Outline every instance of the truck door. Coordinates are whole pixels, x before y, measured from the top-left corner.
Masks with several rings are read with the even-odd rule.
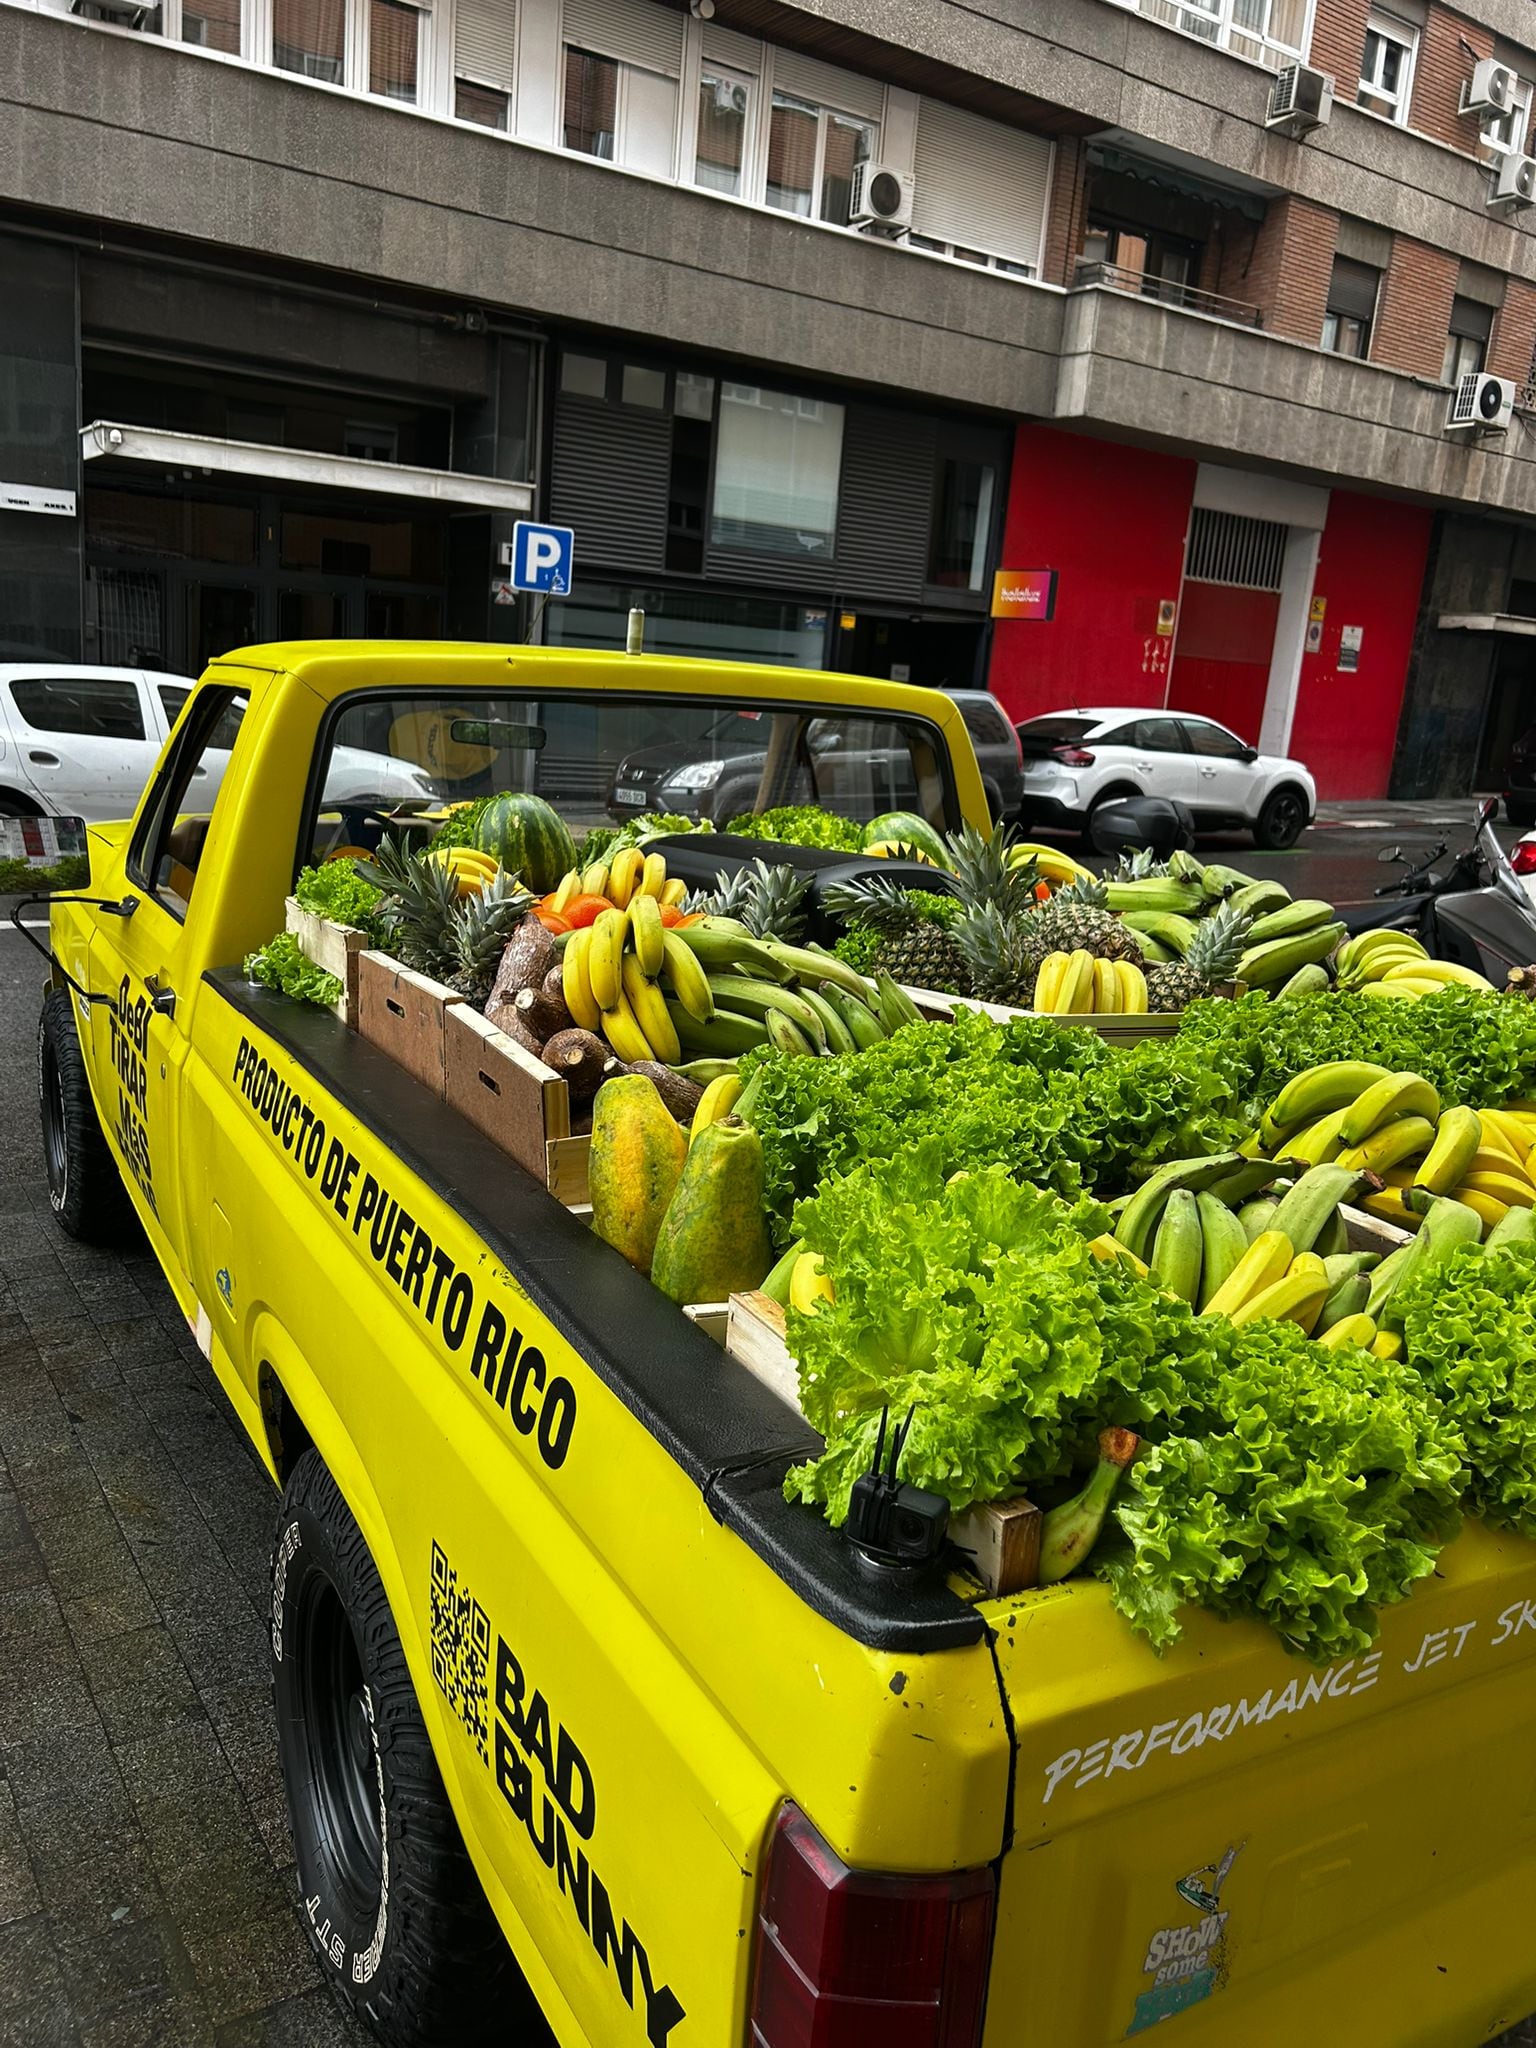
[[[100,916],[90,947],[90,989],[110,1000],[90,1004],[95,1072],[102,1077],[104,1123],[131,1178],[167,1240],[178,1265],[185,1269],[185,1175],[173,1169],[180,1128],[179,1092],[197,986],[198,874],[212,813],[208,759],[224,760],[246,703],[243,691],[207,689],[163,757],[134,823],[126,860],[126,899],[135,905],[129,916]]]

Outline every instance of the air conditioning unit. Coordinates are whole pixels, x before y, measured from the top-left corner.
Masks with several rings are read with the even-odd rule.
[[[715,82],[714,95],[716,111],[722,113],[734,113],[742,117],[746,115],[748,104],[748,91],[745,85],[718,78]]]
[[[1487,433],[1507,431],[1512,418],[1517,388],[1513,382],[1490,374],[1475,371],[1461,378],[1452,397],[1446,420],[1447,430]]]
[[[911,228],[916,181],[909,172],[869,160],[856,167],[853,176],[849,225],[864,232],[894,234]]]
[[[159,0],[71,0],[71,12],[83,19],[104,21],[117,26],[142,31],[159,27]]]
[[[1270,91],[1265,123],[1267,128],[1285,131],[1298,138],[1330,122],[1335,80],[1331,75],[1299,64],[1283,67],[1276,75]]]
[[[1460,108],[1462,113],[1491,111],[1499,115],[1507,112],[1513,103],[1518,83],[1517,74],[1508,66],[1490,58],[1477,61],[1471,77],[1463,86]]]
[[[1536,202],[1536,158],[1510,153],[1498,159],[1493,178],[1485,203],[1490,210],[1512,212]]]

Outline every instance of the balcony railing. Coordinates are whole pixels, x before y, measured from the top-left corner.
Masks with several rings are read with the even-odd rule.
[[[1099,261],[1079,261],[1074,282],[1078,288],[1098,286],[1242,325],[1253,327],[1262,326],[1261,310],[1253,305],[1134,269]]]

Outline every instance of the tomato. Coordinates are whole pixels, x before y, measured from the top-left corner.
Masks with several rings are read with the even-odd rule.
[[[1049,901],[1052,893],[1051,884],[1042,880],[1035,883],[1033,892],[1037,901],[1043,903]]]
[[[660,909],[660,921],[664,928],[674,928],[684,921],[683,913],[674,905],[663,905]]]
[[[536,906],[532,913],[549,933],[556,936],[566,933],[574,929],[566,917]]]

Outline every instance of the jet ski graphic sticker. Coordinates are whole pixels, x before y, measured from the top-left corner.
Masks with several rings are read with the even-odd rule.
[[[1133,2036],[1207,1998],[1227,1980],[1227,1929],[1230,1913],[1220,1905],[1222,1891],[1243,1843],[1227,1847],[1219,1860],[1196,1869],[1176,1881],[1174,1891],[1199,1917],[1159,1929],[1151,1936],[1142,1969],[1153,1981],[1139,1996],[1126,2036]]]

